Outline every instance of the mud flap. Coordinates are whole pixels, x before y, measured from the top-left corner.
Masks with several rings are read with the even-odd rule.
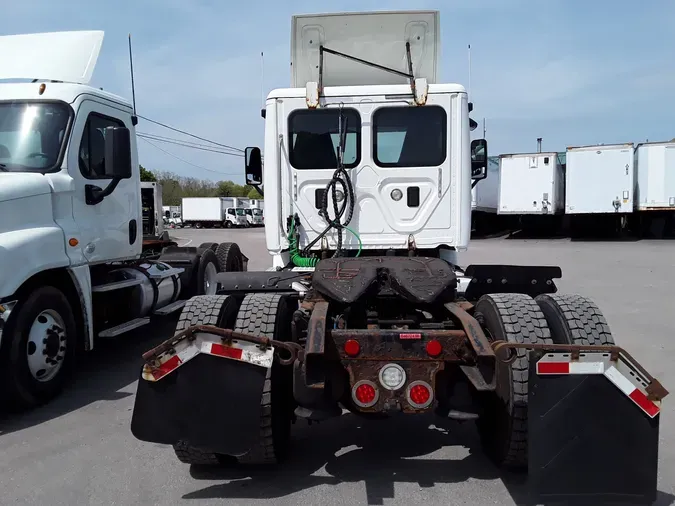
[[[201,353],[159,381],[148,381],[140,376],[131,423],[131,432],[139,440],[169,445],[182,441],[192,446],[225,455],[243,455],[250,449],[259,434],[260,405],[266,375],[269,369],[244,362],[228,360]]]
[[[660,413],[652,418],[603,373],[537,375],[536,362],[542,356],[533,351],[530,356],[528,415],[528,452],[530,489],[536,502],[588,500],[593,505],[607,500],[645,504],[650,504],[656,500],[657,484]]]

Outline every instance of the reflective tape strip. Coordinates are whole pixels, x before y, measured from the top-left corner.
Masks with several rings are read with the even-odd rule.
[[[178,368],[199,354],[206,354],[249,363],[253,365],[270,368],[273,362],[274,349],[270,347],[263,352],[256,344],[243,341],[233,341],[227,344],[222,343],[219,337],[211,334],[203,333],[197,333],[193,340],[185,339],[175,344],[173,352],[166,352],[157,358],[153,367],[147,364],[144,366],[142,376],[146,381],[157,381]]]
[[[612,362],[608,353],[581,353],[578,360],[572,360],[571,353],[548,353],[536,363],[536,373],[541,376],[554,375],[573,375],[602,374],[618,388],[644,412],[653,419],[661,411],[660,402],[655,402],[649,399],[644,390],[648,384],[648,380],[633,367],[620,357],[617,362]]]
[[[603,374],[605,371],[605,366],[603,362],[547,362],[541,361],[536,364],[537,374],[542,375],[562,375],[589,374]]]
[[[648,399],[646,395],[638,388],[634,386],[632,382],[616,368],[612,366],[608,368],[604,375],[635,403],[641,409],[653,419],[660,411],[660,406]]]

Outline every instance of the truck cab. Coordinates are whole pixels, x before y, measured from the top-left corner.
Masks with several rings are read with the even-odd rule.
[[[247,179],[248,184],[260,184],[269,191],[265,194],[267,223],[285,223],[293,215],[298,236],[297,248],[305,255],[332,255],[337,249],[362,255],[389,252],[424,251],[456,263],[456,253],[467,249],[471,230],[472,163],[478,168],[473,181],[485,176],[485,140],[470,141],[469,97],[463,85],[437,83],[437,56],[441,44],[437,13],[425,12],[321,16],[294,16],[292,31],[292,79],[290,88],[272,90],[265,103],[265,170],[263,175],[260,150],[251,147],[247,152]],[[286,266],[293,256],[287,227],[266,226],[266,241],[275,268]],[[356,47],[372,21],[378,23],[377,43]],[[327,214],[333,219],[336,215],[346,225],[339,243],[337,233],[327,233]],[[340,161],[344,168],[345,182],[326,192]]]
[[[161,188],[157,183],[141,183],[135,131],[137,119],[128,100],[89,85],[103,40],[103,31],[83,31],[33,34],[0,37],[0,237],[0,401],[29,407],[53,398],[62,388],[73,368],[75,353],[93,348],[95,337],[110,338],[150,323],[151,317],[181,310],[185,296],[215,290],[213,276],[220,268],[214,252],[178,248],[163,231]]]

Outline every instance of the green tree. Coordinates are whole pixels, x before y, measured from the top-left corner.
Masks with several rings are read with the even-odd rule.
[[[156,176],[155,175],[152,171],[150,171],[141,165],[140,166],[140,180],[143,182],[156,182],[157,180]]]
[[[248,198],[258,200],[263,199],[263,196],[254,188],[247,194]]]

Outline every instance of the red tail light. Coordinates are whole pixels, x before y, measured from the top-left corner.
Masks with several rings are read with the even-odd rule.
[[[376,404],[379,398],[379,393],[376,386],[373,382],[367,380],[363,380],[356,383],[352,389],[352,397],[354,401],[358,406],[366,408],[366,407],[370,407]]]
[[[360,351],[360,345],[357,340],[350,339],[345,342],[344,346],[344,350],[347,355],[351,357],[354,357],[358,355]]]
[[[434,357],[435,357],[439,356],[442,352],[442,346],[440,342],[436,340],[431,340],[427,342],[426,346],[426,350],[429,356]]]
[[[433,398],[433,392],[431,386],[427,383],[423,381],[415,381],[410,383],[406,392],[408,401],[415,409],[424,409],[431,405]]]

